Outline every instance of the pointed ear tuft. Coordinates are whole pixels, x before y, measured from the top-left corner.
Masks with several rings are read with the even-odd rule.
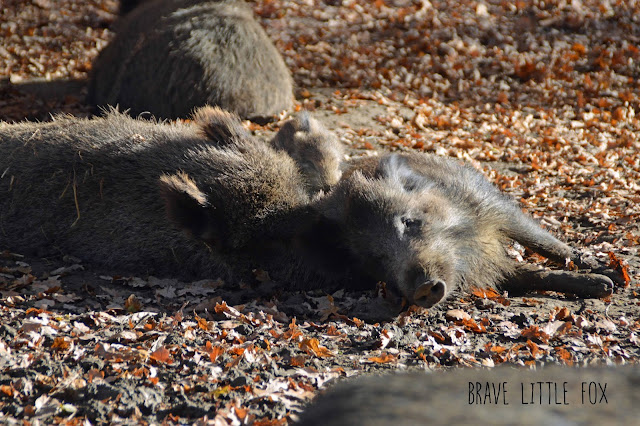
[[[161,193],[165,201],[165,205],[167,216],[182,229],[184,229],[195,237],[206,241],[213,240],[215,237],[211,214],[214,208],[209,205],[206,195],[200,190],[192,179],[186,173],[179,173],[174,175],[165,175],[161,176],[159,181]]]
[[[303,111],[293,120],[294,126],[296,129],[296,131],[300,131],[308,133],[312,133],[313,120],[307,111]]]
[[[196,110],[193,116],[194,122],[200,129],[202,135],[220,146],[224,146],[249,137],[248,133],[244,128],[238,116],[230,112],[224,110],[218,107],[205,106]]]
[[[421,174],[412,167],[406,157],[398,154],[392,154],[381,159],[376,171],[376,176],[382,177],[390,180],[398,185],[405,191],[410,192],[428,189],[432,184],[425,176]]]

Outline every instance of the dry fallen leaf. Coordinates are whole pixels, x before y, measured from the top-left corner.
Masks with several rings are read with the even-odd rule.
[[[570,319],[571,315],[571,311],[566,307],[561,307],[563,308],[558,309],[554,316],[554,319],[557,320],[564,321]]]
[[[8,397],[13,397],[13,389],[11,386],[5,385],[0,385],[0,391]]]
[[[366,358],[371,362],[383,364],[396,362],[397,360],[397,356],[389,353],[385,353],[380,356]]]
[[[473,319],[464,319],[459,323],[462,325],[468,330],[477,333],[482,333],[486,332],[486,328],[481,324],[476,323]]]
[[[171,358],[169,350],[167,350],[163,345],[156,350],[150,354],[150,358],[160,363],[166,363],[170,364],[173,363],[173,359]]]
[[[475,296],[481,298],[485,298],[499,303],[505,306],[509,306],[511,302],[507,299],[498,294],[495,290],[488,288],[474,288],[469,291]]]
[[[624,287],[628,287],[631,281],[629,274],[629,266],[625,263],[612,252],[608,252],[608,254],[610,261],[608,266],[612,269],[616,271],[621,275],[624,282]]]
[[[321,358],[335,356],[327,348],[319,345],[319,341],[315,337],[310,339],[303,339],[299,344],[299,348],[304,351],[311,355],[314,355]]]
[[[207,341],[205,344],[205,353],[206,351],[209,355],[210,359],[211,362],[215,362],[220,355],[224,353],[224,348],[221,346],[213,346],[211,342]]]
[[[522,330],[520,335],[524,338],[538,340],[545,343],[549,340],[549,335],[544,332],[539,326],[533,325],[523,330]]]
[[[125,302],[125,308],[128,312],[133,313],[141,311],[143,307],[141,303],[138,299],[136,295],[133,294],[129,296]]]

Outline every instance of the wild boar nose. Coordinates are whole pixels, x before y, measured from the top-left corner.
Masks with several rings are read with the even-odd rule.
[[[438,278],[427,282],[419,286],[415,291],[413,299],[415,304],[424,307],[431,307],[437,303],[445,296],[446,290],[446,283]]]

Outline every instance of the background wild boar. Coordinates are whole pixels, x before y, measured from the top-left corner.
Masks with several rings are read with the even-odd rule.
[[[291,75],[281,56],[262,28],[254,19],[251,9],[241,0],[202,1],[190,0],[160,0],[143,2],[115,24],[116,37],[99,55],[94,64],[89,89],[88,102],[97,106],[117,105],[135,115],[146,112],[162,118],[187,117],[196,107],[208,104],[220,106],[245,118],[257,118],[270,116],[292,105],[293,95]]]
[[[325,193],[338,182],[341,176],[341,164],[344,158],[344,149],[334,134],[325,129],[323,125],[315,119],[309,116],[308,112],[303,112],[283,125],[271,142],[275,148],[287,152],[292,159],[296,162],[303,178],[308,193],[312,196],[318,194],[321,190]]]
[[[116,112],[91,120],[60,117],[49,123],[0,124],[0,238],[4,246],[22,252],[71,254],[92,263],[137,273],[147,273],[185,278],[215,277],[234,266],[244,266],[241,259],[252,259],[268,252],[265,239],[272,241],[291,228],[285,216],[295,207],[305,205],[308,201],[294,163],[289,157],[254,139],[246,132],[237,118],[218,109],[203,108],[194,116],[195,124],[164,124],[134,119]],[[184,228],[188,225],[190,237],[172,223]],[[267,235],[272,231],[279,235]]]
[[[362,425],[381,426],[394,425],[499,424],[504,425],[525,424],[529,425],[546,424],[578,425],[583,424],[632,424],[637,422],[637,407],[640,402],[640,396],[636,390],[640,377],[638,366],[620,366],[613,368],[571,368],[555,366],[546,366],[536,371],[502,367],[487,370],[465,369],[427,374],[418,372],[361,377],[347,380],[320,394],[301,416],[297,424],[303,426],[349,426]],[[485,390],[488,385],[491,397],[485,399]]]

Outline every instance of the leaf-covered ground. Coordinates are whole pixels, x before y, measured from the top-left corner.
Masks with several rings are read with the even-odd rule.
[[[257,271],[257,286],[221,282],[218,278],[187,284],[168,278],[121,276],[118,271],[98,270],[70,256],[44,260],[4,251],[0,255],[0,414],[1,422],[112,423],[284,424],[293,421],[309,400],[331,380],[378,370],[466,367],[489,368],[499,364],[533,365],[543,363],[574,365],[639,363],[640,318],[638,278],[640,135],[640,4],[632,1],[517,1],[337,0],[317,1],[263,0],[253,2],[255,12],[289,64],[297,85],[297,109],[309,109],[338,135],[353,155],[374,155],[385,150],[414,150],[462,158],[472,162],[558,236],[607,262],[622,263],[632,282],[605,300],[582,300],[554,293],[513,296],[478,291],[459,295],[440,309],[410,309],[399,316],[374,318],[380,301],[375,293],[290,292],[280,283],[272,283],[264,271]],[[27,119],[47,120],[55,111],[87,116],[90,110],[83,102],[87,74],[98,51],[109,42],[118,2],[106,0],[6,0],[0,4],[0,119],[8,121]],[[264,126],[246,123],[261,138],[277,129],[287,115],[281,121]],[[533,263],[545,261],[515,247],[512,254]],[[0,252],[11,245],[0,237]]]

